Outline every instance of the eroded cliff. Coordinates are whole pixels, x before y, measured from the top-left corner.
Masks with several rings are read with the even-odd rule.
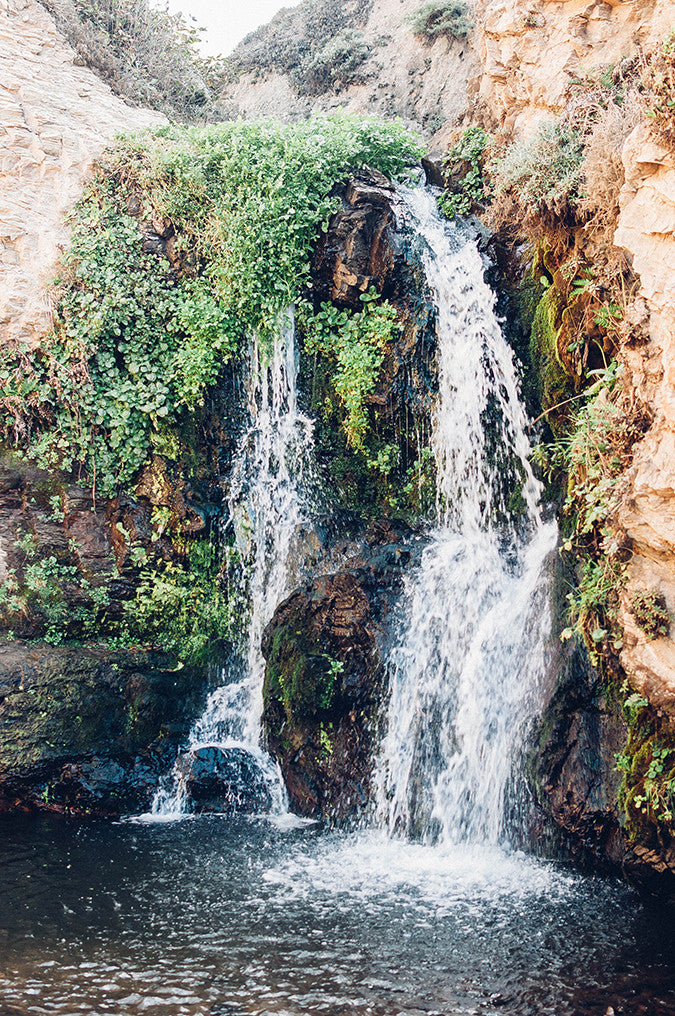
[[[0,253],[0,324],[3,342],[38,343],[50,321],[51,310],[48,286],[69,236],[68,216],[82,192],[93,162],[118,133],[165,122],[161,115],[125,105],[91,70],[78,64],[76,54],[57,29],[53,19],[36,0],[4,0],[0,8],[0,64],[2,71],[0,102],[2,153],[0,164]]]

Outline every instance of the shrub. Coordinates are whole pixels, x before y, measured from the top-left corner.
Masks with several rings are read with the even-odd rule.
[[[148,0],[41,0],[77,53],[80,61],[93,70],[119,95],[132,104],[150,106],[178,119],[217,119],[214,97],[222,71],[220,60],[201,58],[198,48],[198,31],[187,24],[180,15],[154,8]]]
[[[485,198],[485,183],[482,172],[482,161],[489,138],[485,131],[478,127],[471,127],[464,131],[458,144],[450,149],[444,163],[445,169],[457,173],[457,182],[452,191],[444,193],[438,201],[443,212],[450,218],[455,216],[468,214],[476,204]]]
[[[303,0],[296,7],[281,10],[270,23],[249,34],[235,50],[227,62],[229,73],[232,78],[244,73],[260,74],[269,71],[291,74],[291,84],[302,87],[301,63],[309,63],[337,36],[347,31],[357,29],[364,24],[372,7],[372,0]]]
[[[639,590],[634,593],[631,600],[631,608],[636,621],[639,626],[645,633],[650,640],[669,634],[671,618],[664,596],[655,590]]]
[[[107,497],[132,482],[158,440],[166,443],[197,411],[227,362],[237,354],[242,338],[254,330],[268,340],[277,328],[282,310],[299,299],[309,280],[311,251],[318,235],[339,205],[333,185],[351,171],[371,165],[393,178],[422,153],[416,141],[400,124],[340,116],[284,126],[268,121],[255,124],[231,123],[205,128],[172,127],[146,132],[123,142],[101,167],[77,209],[70,252],[66,258],[54,330],[36,353],[5,347],[0,351],[0,433],[44,467],[75,471]],[[147,231],[156,222],[169,223],[173,246],[172,263],[147,247]]]
[[[589,225],[598,233],[599,238],[611,242],[619,214],[619,194],[625,180],[622,152],[625,141],[644,116],[644,104],[637,91],[631,91],[623,96],[620,104],[613,101],[600,111],[584,143],[584,157],[582,169],[582,195],[578,203],[579,211],[589,219]]]
[[[468,6],[461,0],[430,0],[407,18],[411,26],[414,34],[432,40],[443,35],[453,39],[464,39],[468,37],[474,25],[470,18]]]
[[[312,56],[304,60],[293,78],[298,94],[317,95],[333,88],[337,82],[348,83],[355,79],[355,72],[367,58],[369,49],[360,30],[344,29],[326,43],[324,47]]]
[[[555,121],[543,121],[529,139],[512,144],[501,159],[493,165],[492,171],[496,178],[495,191],[499,195],[509,190],[514,191],[522,208],[529,213],[548,211],[559,217],[564,216],[565,208],[574,205],[579,199],[583,177],[583,141],[577,132]]]

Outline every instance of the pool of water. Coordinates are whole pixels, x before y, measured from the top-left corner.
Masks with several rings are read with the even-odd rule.
[[[615,880],[587,877],[555,864],[493,850],[433,847],[390,841],[377,832],[337,833],[287,820],[231,819],[212,816],[172,823],[77,823],[59,819],[3,819],[0,823],[0,1014],[100,1014],[166,1016],[300,1016],[366,1016],[498,1014],[509,1016],[619,1016],[675,1014],[675,937],[670,919],[645,911],[631,890]]]

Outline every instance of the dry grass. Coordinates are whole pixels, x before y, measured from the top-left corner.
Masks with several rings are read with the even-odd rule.
[[[599,241],[610,242],[617,223],[619,212],[619,194],[625,180],[622,152],[626,140],[635,127],[645,118],[644,102],[635,88],[624,96],[621,106],[613,102],[598,115],[587,136],[584,144],[583,181],[583,194],[578,203],[579,213],[588,220],[587,229]]]
[[[666,39],[658,52],[653,56],[648,69],[643,78],[643,83],[647,90],[650,108],[648,113],[655,129],[660,136],[671,144],[675,144],[675,30],[673,30]]]

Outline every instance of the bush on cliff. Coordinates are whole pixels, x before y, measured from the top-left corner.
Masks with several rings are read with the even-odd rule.
[[[77,53],[79,61],[94,70],[114,91],[128,102],[160,110],[172,118],[187,120],[219,119],[215,102],[223,71],[222,60],[201,57],[198,47],[198,30],[188,24],[181,15],[158,9],[146,0],[41,0]]]
[[[431,40],[444,35],[453,39],[464,39],[468,37],[474,26],[471,20],[468,6],[461,0],[430,0],[409,16],[408,20],[415,34]]]
[[[318,95],[330,90],[339,82],[344,85],[356,81],[358,69],[369,55],[369,48],[361,32],[351,29],[344,29],[325,44],[320,50],[304,60],[294,74],[292,79],[299,94]]]

